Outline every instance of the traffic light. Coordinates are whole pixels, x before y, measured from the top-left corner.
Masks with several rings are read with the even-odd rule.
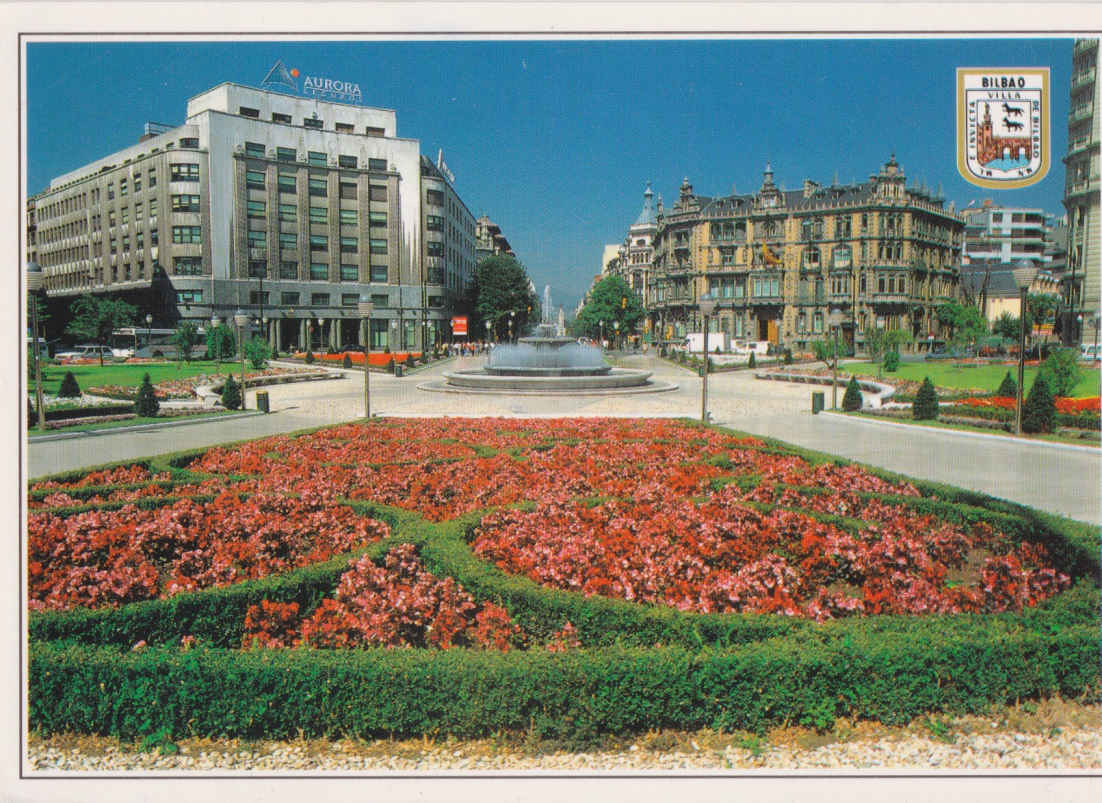
[[[627,301],[626,296],[623,296],[621,300],[621,307],[622,309],[626,309],[626,305]]]

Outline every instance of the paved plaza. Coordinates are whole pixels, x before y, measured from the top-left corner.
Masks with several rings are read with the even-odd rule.
[[[756,435],[767,436],[905,474],[975,490],[1090,523],[1101,524],[1099,449],[866,420],[828,413],[812,415],[810,386],[757,380],[747,370],[709,376],[709,408],[716,423]],[[28,477],[32,477],[108,462],[133,459],[170,451],[259,437],[363,417],[363,373],[350,370],[345,378],[268,387],[272,414],[134,432],[107,431],[32,443],[28,450]],[[642,355],[625,357],[623,366],[653,371],[655,379],[677,384],[671,392],[621,395],[518,396],[428,392],[418,389],[421,384],[440,380],[444,371],[481,366],[482,357],[461,358],[425,368],[399,379],[388,374],[371,374],[372,410],[376,415],[418,417],[462,416],[543,417],[699,417],[701,381],[694,372]],[[249,392],[246,406],[255,410],[255,392]]]

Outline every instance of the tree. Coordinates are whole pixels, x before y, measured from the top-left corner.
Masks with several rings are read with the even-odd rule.
[[[72,371],[67,371],[64,376],[57,394],[58,398],[79,398],[82,394],[79,385]]]
[[[109,344],[113,332],[118,328],[132,324],[137,314],[136,308],[120,299],[88,295],[84,295],[75,300],[70,308],[72,317],[65,331],[80,340],[92,341],[100,345]],[[100,357],[100,366],[104,365],[102,351]]]
[[[1055,421],[1055,399],[1043,375],[1038,375],[1029,394],[1022,407],[1022,431],[1028,433],[1037,433],[1052,432]]]
[[[511,256],[498,255],[485,258],[476,266],[469,290],[461,306],[469,315],[469,331],[472,337],[484,336],[486,332],[485,322],[490,322],[491,330],[498,339],[507,336],[512,319],[514,336],[528,330],[529,323],[540,319],[539,303],[523,265]]]
[[[613,275],[602,279],[592,287],[587,302],[577,316],[581,331],[593,338],[601,337],[603,322],[603,334],[610,338],[616,330],[614,323],[619,323],[619,333],[626,334],[632,333],[645,315],[643,306],[628,284],[621,276]]]
[[[1041,366],[1038,376],[1044,378],[1048,389],[1053,396],[1069,396],[1080,380],[1082,375],[1078,362],[1078,354],[1075,349],[1060,348],[1052,351]]]
[[[811,346],[817,360],[823,361],[828,368],[833,366],[836,353],[836,345],[834,338],[818,340],[812,342]],[[843,350],[843,346],[839,343],[837,347],[837,352],[840,356]]]
[[[221,395],[222,406],[229,410],[236,410],[241,406],[242,400],[241,391],[239,386],[234,380],[232,376],[227,376]]]
[[[1052,318],[1059,305],[1059,297],[1054,294],[1029,294],[1027,298],[1027,331],[1032,332],[1034,328],[1038,328]]]
[[[1013,398],[1017,398],[1017,384],[1008,370],[995,395],[998,397]]]
[[[888,329],[873,327],[866,332],[865,341],[865,350],[870,360],[877,365],[877,373],[878,377],[882,376],[884,368],[885,355],[894,352],[898,355],[899,347],[912,341],[911,333],[902,329]]]
[[[158,414],[159,406],[149,374],[145,373],[134,404],[134,412],[141,417],[154,417]]]
[[[843,411],[855,411],[860,409],[863,404],[863,397],[861,393],[855,376],[852,376],[848,384],[842,402],[842,407]]]
[[[939,403],[935,389],[930,379],[926,376],[916,396],[913,406],[913,417],[917,420],[936,420],[939,412]]]
[[[235,352],[235,340],[232,330],[223,323],[210,328],[207,333],[207,342],[208,358],[220,362],[225,359],[232,359]]]
[[[184,360],[186,362],[190,362],[193,349],[199,344],[200,340],[197,325],[192,321],[185,321],[181,322],[173,336],[173,342],[177,350],[177,357]]]
[[[993,323],[991,329],[992,333],[1008,339],[1016,341],[1020,335],[1020,326],[1019,319],[1007,311],[1003,311]]]
[[[271,349],[267,341],[263,338],[255,336],[244,344],[245,355],[254,369],[263,369],[271,355]],[[346,354],[345,359],[350,362],[348,355]]]
[[[936,313],[939,322],[948,329],[947,340],[958,345],[964,345],[982,336],[987,333],[987,323],[979,309],[969,304],[961,304],[955,301],[951,301],[942,304],[937,308]]]

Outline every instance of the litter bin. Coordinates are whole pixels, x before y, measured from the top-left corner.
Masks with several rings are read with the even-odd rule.
[[[812,393],[812,413],[817,414],[823,410],[825,406],[825,392],[817,391]]]
[[[256,398],[257,410],[266,414],[270,412],[269,395],[267,391],[257,391]]]
[[[394,373],[395,377],[402,378],[404,370],[404,366],[400,364],[396,363],[394,367]]]

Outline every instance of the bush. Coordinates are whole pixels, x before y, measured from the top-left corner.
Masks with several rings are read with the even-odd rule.
[[[926,377],[917,394],[913,406],[913,415],[915,420],[936,420],[939,412],[939,404],[936,392],[930,378]]]
[[[240,387],[234,380],[232,376],[228,376],[222,389],[221,400],[223,407],[229,410],[235,410],[242,406],[242,396]]]
[[[350,355],[347,353],[345,353],[342,362],[342,367],[346,369],[353,368],[352,363]]]
[[[995,394],[997,397],[1016,398],[1017,394],[1017,384],[1011,376],[1009,369],[1005,376]]]
[[[1081,378],[1081,372],[1078,362],[1078,353],[1073,349],[1062,348],[1053,350],[1041,366],[1038,376],[1044,378],[1047,390],[1053,396],[1069,396]]]
[[[82,394],[77,381],[71,370],[67,371],[64,376],[57,395],[61,398],[79,398]]]
[[[271,350],[267,341],[260,337],[252,337],[244,346],[246,356],[253,368],[257,370],[264,368],[271,354]]]
[[[407,356],[405,361],[405,365],[409,368],[414,368],[416,365],[416,361],[411,351]]]
[[[884,362],[883,367],[885,372],[893,373],[898,370],[900,360],[900,356],[898,352],[893,350],[886,353],[884,357]]]
[[[1028,433],[1046,433],[1052,431],[1055,423],[1055,403],[1054,398],[1043,375],[1039,374],[1034,383],[1029,394],[1022,407],[1022,431]]]
[[[842,402],[842,409],[845,411],[855,411],[860,409],[863,404],[863,398],[858,385],[856,377],[851,377],[846,389]]]
[[[755,352],[751,351],[748,362],[748,368],[756,368],[756,357]]]
[[[207,335],[207,350],[208,358],[219,361],[232,359],[236,350],[236,341],[233,333],[229,326],[222,324],[209,328]]]
[[[313,364],[315,360],[312,350],[308,349],[305,354],[304,361],[307,364]]]
[[[785,348],[783,354],[783,364],[787,365],[791,365],[793,362],[793,357],[792,352],[790,348]]]
[[[134,403],[133,410],[138,416],[145,417],[153,417],[157,415],[159,410],[159,403],[155,395],[153,386],[151,382],[150,375],[146,373],[139,388],[137,397]]]

